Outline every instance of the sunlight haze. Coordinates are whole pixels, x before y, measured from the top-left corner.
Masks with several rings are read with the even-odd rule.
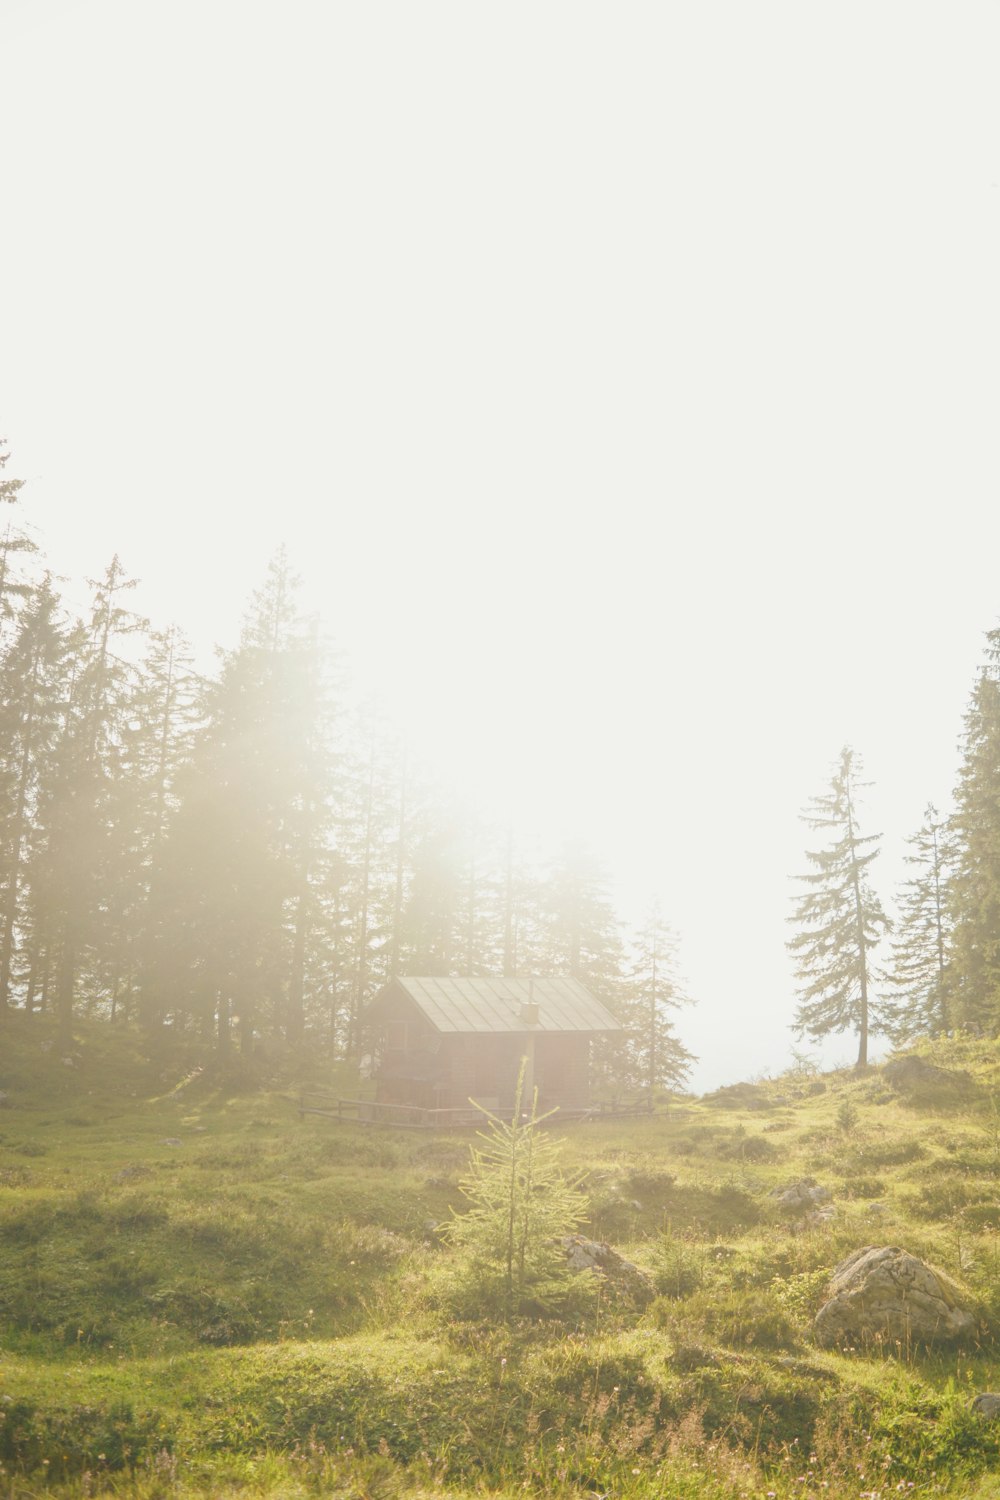
[[[785,921],[809,836],[798,816],[847,742],[865,758],[864,830],[886,835],[873,879],[890,906],[903,851],[929,800],[948,806],[963,711],[1000,609],[1000,96],[996,84],[1000,15],[994,4],[274,4],[8,1],[3,5],[0,423],[27,516],[76,600],[117,551],[154,623],[179,622],[207,664],[214,644],[233,644],[245,604],[281,542],[355,681],[457,794],[531,843],[583,836],[606,867],[622,914],[637,919],[656,893],[680,941],[680,963],[696,1007],[678,1016],[698,1090],[787,1065],[795,1000]],[[823,1055],[851,1057],[850,1035]]]

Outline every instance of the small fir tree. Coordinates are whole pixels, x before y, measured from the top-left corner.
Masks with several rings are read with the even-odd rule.
[[[798,878],[808,887],[797,900],[791,921],[800,929],[788,944],[801,987],[794,1031],[815,1038],[851,1029],[858,1035],[858,1068],[867,1066],[869,1034],[885,1028],[887,1017],[875,1003],[871,988],[873,951],[890,926],[878,898],[869,885],[868,870],[878,853],[878,835],[860,835],[857,820],[857,795],[862,786],[860,757],[848,747],[844,748],[827,792],[815,798],[801,818],[812,829],[827,833],[831,841],[826,848],[806,853],[812,869]]]
[[[515,1316],[549,1314],[561,1311],[586,1283],[569,1268],[561,1240],[575,1232],[586,1213],[579,1178],[566,1178],[559,1161],[560,1145],[540,1128],[554,1111],[539,1116],[535,1091],[529,1112],[522,1114],[525,1069],[523,1064],[517,1085],[513,1118],[509,1123],[484,1110],[489,1129],[480,1133],[481,1146],[471,1148],[469,1169],[460,1186],[471,1206],[448,1224],[445,1237],[460,1257],[453,1288],[455,1309],[469,1316],[490,1315],[509,1320]]]

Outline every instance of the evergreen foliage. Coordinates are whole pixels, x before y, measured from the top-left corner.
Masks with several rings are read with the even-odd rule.
[[[689,1001],[678,974],[677,938],[661,914],[658,903],[653,903],[634,940],[623,1018],[629,1030],[631,1083],[636,1087],[643,1087],[648,1091],[651,1104],[658,1090],[683,1086],[694,1058],[677,1037],[670,1013]]]
[[[525,1071],[522,1063],[510,1124],[483,1110],[489,1128],[480,1134],[481,1146],[471,1148],[469,1170],[460,1185],[470,1207],[451,1218],[445,1235],[458,1257],[451,1298],[455,1310],[479,1317],[495,1315],[507,1321],[516,1316],[546,1315],[561,1311],[572,1296],[581,1296],[582,1278],[569,1269],[562,1241],[579,1227],[588,1209],[578,1178],[566,1178],[559,1162],[560,1145],[540,1127],[555,1111],[538,1115],[536,1090],[529,1111],[522,1113]]]
[[[896,1040],[905,1041],[919,1034],[944,1035],[950,1030],[948,987],[951,938],[950,875],[953,853],[948,827],[933,804],[928,804],[921,828],[907,841],[912,851],[905,859],[915,872],[901,887],[898,896],[898,917],[892,949],[893,955],[892,977],[896,993],[892,1031]]]
[[[830,842],[819,850],[806,852],[811,869],[799,878],[806,886],[790,920],[800,929],[788,944],[800,985],[795,1030],[814,1038],[851,1029],[858,1035],[858,1067],[867,1065],[869,1035],[886,1027],[888,1018],[885,1008],[877,1004],[871,990],[873,952],[890,925],[869,882],[868,871],[878,852],[878,835],[860,835],[857,819],[857,794],[862,787],[860,757],[845,745],[827,791],[815,797],[801,817],[810,829],[827,834]]]
[[[569,850],[550,867],[524,857],[511,827],[499,833],[432,787],[370,705],[347,698],[337,657],[299,606],[296,579],[283,552],[276,554],[248,608],[237,646],[219,653],[214,670],[198,673],[190,647],[177,627],[154,631],[129,605],[135,585],[116,556],[93,586],[91,609],[81,620],[67,611],[19,516],[20,481],[2,477],[7,452],[0,446],[0,500],[10,521],[0,541],[0,1019],[14,1010],[59,1017],[59,1047],[69,1051],[80,1018],[139,1023],[153,1050],[181,1034],[199,1057],[307,1047],[340,1058],[357,1056],[363,1007],[392,974],[572,973],[629,1021],[631,978],[625,973],[622,931],[598,869],[584,849]],[[611,1089],[636,1085],[642,1043],[631,1035],[598,1057],[599,1079]]]
[[[988,633],[986,660],[974,689],[965,721],[960,772],[956,790],[954,819],[955,867],[951,888],[954,923],[950,993],[954,1025],[992,1036],[1000,1030],[1000,627]]]

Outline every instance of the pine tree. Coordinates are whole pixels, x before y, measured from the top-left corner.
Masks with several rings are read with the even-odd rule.
[[[537,958],[541,971],[566,975],[578,979],[613,1008],[622,982],[623,952],[621,934],[614,908],[607,894],[607,882],[603,871],[588,849],[580,843],[568,843],[540,890],[542,927]]]
[[[51,755],[60,730],[66,681],[67,640],[51,579],[47,574],[24,605],[18,624],[18,631],[0,667],[0,728],[3,734],[0,755],[0,1014],[9,1007],[16,954],[18,925],[24,921],[23,898],[33,856],[37,851],[36,823],[40,788],[46,782]]]
[[[900,887],[898,899],[899,917],[893,947],[892,977],[896,993],[893,1032],[902,1041],[919,1034],[944,1035],[950,1030],[948,979],[951,927],[949,895],[951,851],[947,825],[933,805],[928,803],[922,827],[907,841],[913,852],[905,858],[916,873]]]
[[[694,1059],[676,1035],[669,1013],[689,1002],[678,975],[676,936],[661,915],[658,904],[654,902],[642,927],[636,935],[621,1017],[629,1032],[629,1084],[647,1089],[651,1103],[658,1090],[683,1085]]]
[[[994,1036],[1000,1029],[1000,627],[987,634],[987,658],[979,676],[965,720],[962,763],[954,802],[955,868],[950,890],[954,923],[951,972],[952,1024]]]
[[[38,545],[22,526],[7,518],[0,529],[0,641],[4,640],[19,610],[28,598],[33,588],[32,579],[19,571],[19,562],[38,553]],[[0,438],[0,505],[16,506],[24,481],[4,476],[3,471],[9,459],[5,441]]]
[[[533,952],[527,942],[529,970],[577,978],[620,1019],[624,1000],[624,951],[619,923],[607,892],[605,874],[588,849],[581,843],[569,843],[539,891],[540,902],[538,942]],[[591,1076],[594,1083],[613,1095],[632,1086],[629,1033],[625,1032],[595,1038],[591,1051]]]
[[[104,915],[101,960],[101,982],[111,1020],[135,1015],[145,957],[151,939],[152,901],[152,873],[176,803],[175,784],[190,752],[197,681],[188,644],[175,626],[163,632],[153,632],[137,671],[122,738],[120,773],[109,792],[107,818],[109,852],[103,904]],[[154,1029],[160,1017],[147,1007],[140,1018]]]
[[[518,1079],[513,1117],[509,1124],[486,1112],[487,1130],[480,1133],[481,1146],[472,1150],[469,1171],[459,1185],[470,1205],[465,1213],[455,1215],[447,1227],[447,1239],[458,1255],[452,1298],[455,1311],[477,1317],[496,1316],[508,1321],[513,1317],[558,1311],[574,1293],[581,1295],[586,1282],[569,1268],[562,1241],[578,1228],[586,1210],[578,1179],[566,1178],[559,1162],[560,1143],[540,1128],[549,1115],[537,1115],[537,1093],[528,1110],[522,1112],[523,1066]]]
[[[800,984],[795,1031],[816,1038],[850,1029],[858,1034],[858,1068],[867,1066],[869,1035],[884,1028],[886,1018],[871,992],[872,953],[890,925],[869,882],[868,870],[878,853],[878,835],[860,835],[857,819],[857,794],[863,787],[860,756],[845,746],[827,792],[815,798],[801,817],[810,829],[829,834],[830,844],[819,851],[806,851],[811,870],[798,878],[808,887],[797,900],[791,921],[801,930],[788,943]]]
[[[79,985],[93,998],[99,960],[105,895],[110,878],[109,800],[121,770],[122,743],[135,681],[135,669],[120,653],[121,638],[146,630],[146,622],[124,607],[119,596],[134,587],[115,556],[101,580],[93,581],[94,593],[90,621],[73,632],[70,657],[72,676],[61,730],[51,758],[52,772],[43,790],[44,838],[32,882],[43,920],[38,925],[48,944],[47,960],[57,977],[56,996],[61,1044],[69,1043]]]
[[[251,1053],[257,1032],[302,1040],[310,946],[315,924],[313,895],[320,877],[317,865],[327,819],[328,761],[321,721],[324,710],[315,633],[296,611],[294,579],[282,552],[270,564],[264,587],[254,596],[237,648],[223,655],[218,678],[204,683],[189,763],[176,777],[177,806],[152,873],[151,942],[142,980],[144,1012],[155,1018],[164,1012],[164,996],[172,995],[174,1013],[196,1025],[204,1036],[213,1027],[220,1052],[228,1053],[234,1026],[238,1025],[241,1049]]]

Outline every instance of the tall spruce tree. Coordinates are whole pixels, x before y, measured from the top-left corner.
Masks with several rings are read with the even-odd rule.
[[[1000,1032],[1000,627],[987,634],[986,657],[965,718],[961,766],[955,796],[955,869],[950,891],[954,921],[951,980],[952,1024],[991,1036]]]
[[[188,764],[176,777],[177,808],[151,873],[150,941],[142,984],[144,1012],[155,1020],[164,1014],[164,996],[173,995],[173,1017],[193,1023],[205,1037],[213,1029],[220,1053],[228,1053],[237,1026],[242,1051],[252,1052],[256,1034],[284,1035],[296,1043],[303,1035],[308,946],[313,928],[312,892],[317,847],[326,815],[326,758],[317,722],[324,701],[318,687],[315,635],[296,610],[294,577],[282,552],[270,564],[264,586],[253,598],[237,649],[224,654],[218,679],[203,684],[200,718]]]
[[[858,1038],[857,1067],[867,1066],[870,1034],[885,1029],[887,1015],[872,993],[872,954],[890,925],[869,882],[869,869],[878,854],[879,835],[860,835],[857,818],[858,792],[868,784],[861,781],[861,757],[845,745],[827,791],[813,799],[801,818],[810,829],[829,835],[828,846],[805,854],[812,868],[799,878],[807,888],[797,899],[791,921],[800,929],[788,943],[800,984],[799,1001],[794,1028],[798,1034],[818,1038],[835,1032],[854,1031]]]
[[[101,579],[92,581],[94,594],[89,624],[76,630],[71,685],[62,728],[52,759],[52,775],[46,796],[47,834],[37,880],[57,983],[56,996],[61,1044],[69,1044],[79,986],[93,1003],[99,968],[112,847],[109,835],[109,803],[122,769],[122,743],[135,685],[135,668],[120,651],[122,638],[145,630],[147,623],[125,607],[120,597],[135,586],[115,556]]]
[[[19,617],[17,633],[0,664],[0,1015],[9,1007],[17,954],[19,929],[22,937],[26,913],[24,899],[32,861],[39,851],[38,826],[39,799],[48,779],[52,754],[60,732],[66,687],[67,636],[50,576],[46,575],[32,592]]]
[[[952,854],[948,825],[933,804],[928,804],[921,827],[907,842],[913,852],[905,857],[914,874],[901,885],[898,896],[898,921],[893,946],[892,978],[895,992],[893,1032],[900,1041],[920,1034],[943,1035],[950,1030],[948,979],[951,939],[951,918],[949,892]]]
[[[8,512],[6,516],[0,517],[0,643],[4,642],[10,632],[18,612],[31,593],[34,581],[22,571],[23,561],[39,552],[37,544],[22,524],[12,518],[12,513]],[[16,507],[24,481],[3,474],[9,458],[6,442],[0,438],[0,506]]]
[[[654,902],[634,940],[621,1015],[629,1034],[630,1083],[647,1090],[651,1101],[658,1090],[683,1084],[694,1059],[678,1038],[671,1017],[671,1012],[689,1002],[678,973],[676,936],[663,918],[658,903]]]

